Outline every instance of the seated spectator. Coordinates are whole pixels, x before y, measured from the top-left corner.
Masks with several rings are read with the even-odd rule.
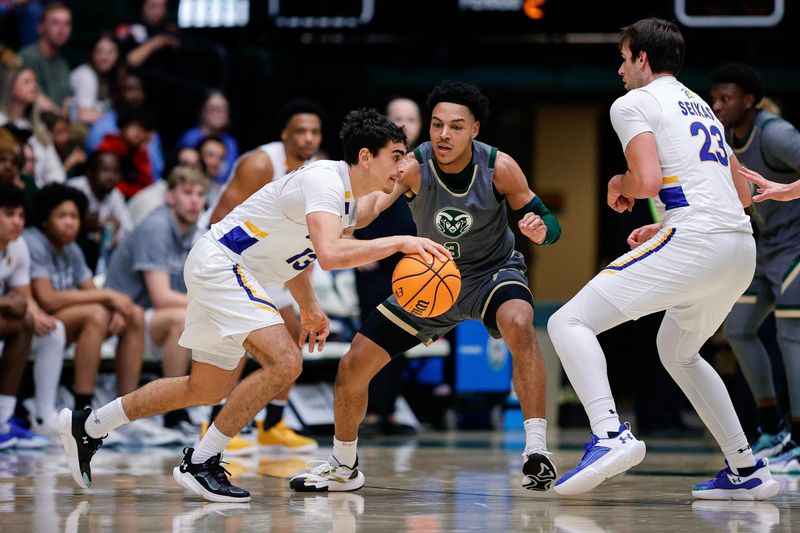
[[[106,286],[124,293],[145,309],[145,329],[150,349],[161,351],[162,368],[164,377],[175,377],[187,375],[190,358],[189,350],[178,345],[185,321],[186,307],[188,303],[183,275],[183,266],[197,234],[197,221],[204,207],[208,180],[201,172],[188,167],[176,166],[169,175],[166,204],[152,212],[123,242],[111,257]],[[165,426],[182,430],[189,437],[194,437],[199,432],[193,428],[185,409],[165,414]]]
[[[142,0],[138,20],[129,24],[120,24],[115,31],[116,37],[120,41],[127,64],[133,67],[140,67],[151,60],[153,56],[170,49],[177,48],[180,44],[177,25],[167,22],[167,0]]]
[[[209,194],[214,204],[222,187],[222,183],[219,180],[225,162],[226,146],[220,137],[210,136],[202,139],[196,147],[200,155],[200,162],[202,170],[212,181],[212,187]]]
[[[21,172],[23,164],[23,156],[20,147],[12,134],[6,128],[0,128],[0,183],[10,183],[21,189],[24,189],[24,183],[21,178]]]
[[[108,133],[118,133],[119,129],[117,125],[118,113],[121,109],[128,107],[139,108],[145,108],[146,100],[146,95],[142,79],[134,73],[126,72],[120,76],[112,88],[112,109],[98,120],[90,129],[86,139],[86,148],[88,152],[93,152]],[[158,132],[154,131],[147,145],[147,149],[151,164],[154,180],[160,180],[164,169],[164,161],[161,141]]]
[[[87,198],[88,204],[78,241],[90,269],[97,274],[105,273],[97,269],[99,259],[102,255],[107,262],[113,248],[132,230],[133,225],[127,210],[124,197],[117,187],[121,177],[119,157],[113,153],[106,151],[96,151],[90,156],[87,166],[86,175],[68,180],[66,184],[81,191]]]
[[[22,190],[8,183],[0,183],[0,250],[4,256],[0,271],[0,309],[4,309],[6,304],[22,301],[26,302],[25,323],[20,326],[20,335],[32,327],[33,339],[29,350],[34,355],[35,412],[31,413],[33,429],[40,435],[57,436],[56,392],[60,378],[65,346],[65,331],[62,323],[49,315],[38,306],[32,296],[29,273],[30,269],[30,256],[24,239],[18,238],[24,226],[25,217],[24,212],[25,197]],[[6,391],[11,392],[15,381],[29,359],[27,348],[18,368],[14,363],[13,352],[15,340],[7,347],[13,354],[7,360],[4,354],[2,371],[4,377],[0,379],[0,411],[6,406],[13,408],[12,402],[3,396]],[[22,428],[15,418],[10,423],[12,436],[17,437],[16,448],[28,448],[46,446],[49,441]],[[2,318],[8,311],[0,311],[0,331],[7,322]],[[6,441],[0,428],[0,447]],[[8,419],[0,412],[0,422]]]
[[[34,226],[26,229],[23,234],[31,256],[30,278],[34,297],[41,307],[64,324],[68,344],[75,342],[74,380],[73,389],[75,410],[91,406],[101,355],[101,347],[105,339],[113,335],[118,335],[115,366],[117,381],[117,392],[122,395],[138,388],[143,353],[144,337],[144,320],[142,308],[133,303],[130,298],[114,290],[97,288],[81,251],[75,242],[87,204],[85,196],[78,190],[59,184],[51,184],[41,191],[33,210]]]
[[[0,186],[0,248],[3,258],[0,268],[0,339],[3,343],[2,354],[0,361],[0,450],[16,446],[29,448],[49,446],[49,439],[38,436],[20,427],[13,417],[16,405],[16,397],[29,355],[34,328],[30,318],[26,299],[14,290],[18,287],[28,283],[27,268],[30,261],[25,246],[18,238],[24,227],[24,193],[20,190],[7,182]]]
[[[187,166],[197,170],[203,171],[201,164],[200,153],[193,147],[184,147],[179,149],[176,159],[177,159],[177,165]]]
[[[207,97],[202,108],[199,124],[183,133],[177,143],[178,148],[189,147],[194,147],[200,150],[203,140],[210,137],[219,139],[224,145],[224,160],[218,172],[208,172],[214,182],[220,185],[224,184],[227,180],[239,155],[237,141],[225,131],[229,122],[229,105],[225,95],[218,91],[213,91]]]
[[[72,71],[69,79],[74,95],[74,106],[76,113],[73,119],[89,125],[93,124],[111,109],[111,89],[115,74],[119,55],[119,48],[117,43],[111,35],[103,33],[94,41],[88,63],[84,63]]]
[[[69,82],[69,65],[59,51],[69,38],[72,30],[72,17],[71,12],[67,6],[60,2],[53,2],[44,7],[40,18],[38,27],[39,37],[38,41],[27,46],[20,50],[19,56],[24,66],[33,70],[40,86],[41,92],[38,96],[40,108],[58,114],[63,114],[67,100],[73,95]]]
[[[152,133],[152,124],[149,116],[141,108],[126,108],[119,113],[117,123],[119,134],[108,133],[95,150],[110,152],[118,156],[120,161],[121,179],[117,185],[118,188],[127,199],[153,182],[152,169],[147,150],[147,144]]]
[[[85,169],[84,165],[86,161],[86,154],[81,147],[83,143],[81,139],[81,135],[80,128],[74,127],[65,117],[46,112],[42,112],[42,119],[47,127],[52,139],[53,144],[68,178],[83,174]]]
[[[39,189],[50,183],[62,183],[66,178],[63,166],[53,143],[49,132],[41,117],[36,103],[38,91],[36,76],[30,68],[6,70],[0,89],[0,126],[12,125],[20,130],[26,130],[32,133],[27,142],[32,148],[35,163],[33,173],[35,186]]]

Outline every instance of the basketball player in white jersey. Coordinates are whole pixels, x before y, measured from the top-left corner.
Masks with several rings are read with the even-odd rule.
[[[609,180],[607,202],[616,212],[631,210],[636,199],[653,198],[662,222],[634,230],[628,240],[633,250],[610,264],[549,320],[548,330],[565,370],[588,415],[593,435],[579,464],[556,482],[555,491],[566,495],[581,494],[642,461],[646,445],[634,437],[628,425],[620,423],[606,373],[606,362],[596,335],[618,325],[658,311],[667,311],[657,336],[658,355],[669,373],[682,389],[722,449],[728,465],[713,479],[694,486],[692,493],[695,498],[760,500],[776,495],[780,487],[771,477],[765,460],[755,460],[722,379],[697,351],[718,328],[740,295],[747,289],[755,269],[755,246],[750,222],[742,207],[750,204],[747,184],[736,171],[741,167],[724,139],[724,129],[706,102],[674,78],[684,62],[684,40],[676,24],[652,18],[639,21],[624,29],[619,43],[623,61],[619,71],[628,92],[611,106],[611,119],[625,153],[629,170]]]
[[[94,411],[74,412],[64,408],[59,416],[59,428],[73,478],[84,489],[91,484],[90,460],[109,432],[132,420],[190,406],[214,404],[227,395],[227,403],[196,447],[185,447],[183,461],[172,471],[177,483],[212,502],[248,502],[250,493],[231,484],[219,460],[230,439],[272,398],[297,378],[303,365],[297,339],[290,336],[266,287],[285,283],[300,306],[301,326],[300,345],[308,338],[310,350],[322,349],[329,332],[327,319],[314,296],[306,269],[317,259],[325,269],[351,268],[398,253],[421,253],[427,260],[452,258],[445,248],[425,238],[398,236],[367,240],[345,239],[355,228],[367,224],[400,195],[394,188],[407,145],[404,131],[374,110],[367,109],[350,112],[341,130],[345,161],[316,161],[261,188],[204,235],[191,250],[184,269],[189,299],[185,329],[179,343],[193,352],[190,376],[159,379]],[[230,389],[234,371],[247,351],[263,366]]]
[[[279,111],[277,120],[280,130],[280,140],[268,143],[246,153],[238,159],[230,179],[222,189],[218,202],[208,210],[209,218],[207,225],[217,223],[260,188],[309,162],[315,161],[322,139],[323,110],[317,103],[306,100],[294,100],[289,102]],[[309,453],[318,449],[317,441],[297,433],[283,423],[283,410],[288,401],[291,385],[269,402],[264,419],[257,421],[258,431],[253,440],[245,434],[236,436],[225,451],[229,454],[247,454],[255,452],[259,447],[272,451],[286,451],[294,453]],[[300,325],[292,304],[291,294],[283,284],[266,288],[293,338],[299,335]],[[219,411],[220,405],[213,408],[210,423]],[[238,372],[242,373],[246,359],[242,359]],[[208,427],[204,423],[203,434]]]

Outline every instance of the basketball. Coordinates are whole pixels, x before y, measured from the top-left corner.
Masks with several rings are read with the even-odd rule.
[[[458,297],[461,286],[461,275],[455,263],[449,259],[444,262],[433,256],[433,264],[428,264],[419,254],[408,254],[400,260],[393,273],[392,284],[392,290],[399,304],[408,312],[417,317],[424,318],[439,316],[450,309]]]

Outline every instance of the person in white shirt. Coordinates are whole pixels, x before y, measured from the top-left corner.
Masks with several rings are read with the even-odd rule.
[[[103,33],[97,37],[92,46],[89,61],[74,69],[70,75],[70,84],[74,93],[75,119],[87,124],[93,124],[104,114],[109,111],[111,104],[111,89],[119,55],[119,46],[111,34]]]
[[[386,257],[396,252],[419,253],[427,260],[451,258],[445,247],[423,238],[400,236],[361,241],[345,238],[358,226],[366,225],[400,195],[395,186],[407,148],[404,131],[372,108],[350,112],[341,131],[345,161],[315,161],[261,188],[213,227],[194,246],[183,269],[189,297],[185,328],[179,344],[192,350],[191,375],[155,381],[94,411],[73,412],[65,408],[59,415],[60,431],[74,481],[84,489],[91,484],[90,460],[108,433],[130,421],[193,405],[212,405],[227,396],[227,403],[195,448],[186,448],[182,463],[172,471],[177,483],[206,499],[219,502],[249,502],[250,493],[229,483],[227,472],[220,464],[221,454],[233,436],[271,399],[296,379],[302,368],[302,356],[298,346],[308,337],[310,350],[323,347],[329,332],[328,321],[316,300],[308,278],[308,268],[317,260],[323,269],[349,268]],[[299,339],[290,336],[266,287],[286,283],[300,307],[302,332]],[[263,366],[237,385],[235,369],[247,351]]]
[[[607,377],[605,357],[595,335],[619,325],[658,311],[666,311],[656,341],[661,362],[682,389],[721,448],[728,465],[714,479],[694,486],[692,493],[695,498],[761,500],[778,494],[779,486],[771,477],[765,460],[755,460],[722,379],[697,351],[716,330],[752,279],[755,267],[755,248],[750,221],[742,209],[751,201],[747,184],[736,171],[741,167],[724,139],[724,130],[709,105],[675,78],[684,62],[684,40],[676,24],[652,18],[641,20],[624,29],[619,43],[623,62],[618,71],[628,92],[611,106],[611,120],[626,156],[628,171],[610,178],[606,203],[618,213],[632,209],[635,199],[653,198],[661,221],[633,231],[627,241],[633,250],[609,264],[549,320],[548,331],[565,370],[588,415],[593,437],[581,462],[556,482],[555,491],[564,495],[581,494],[642,461],[646,445],[634,437],[626,423],[621,425]]]

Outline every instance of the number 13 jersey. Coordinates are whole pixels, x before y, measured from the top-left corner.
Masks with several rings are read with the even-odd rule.
[[[725,140],[724,129],[707,103],[672,76],[665,76],[656,79],[644,87],[632,90],[615,101],[610,110],[612,124],[621,142],[624,151],[633,138],[643,132],[654,133],[662,175],[662,184],[658,196],[654,200],[658,214],[665,226],[705,233],[738,232],[752,233],[751,224],[738,197],[731,175],[730,158],[732,151]]]
[[[247,270],[264,286],[283,283],[293,278],[312,264],[317,257],[307,229],[306,215],[313,212],[328,212],[340,217],[342,230],[356,224],[356,205],[351,186],[347,164],[342,161],[317,161],[308,164],[262,187],[220,221],[212,226],[205,236],[216,242],[230,259]]]

